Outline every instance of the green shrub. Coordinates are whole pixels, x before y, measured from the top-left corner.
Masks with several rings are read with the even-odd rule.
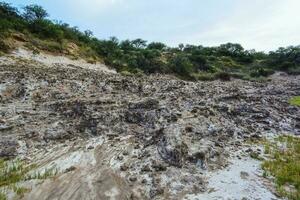
[[[177,55],[170,60],[170,68],[172,71],[180,76],[185,77],[189,77],[193,71],[193,66],[189,60],[186,56],[182,55],[178,54],[180,55]]]
[[[230,73],[226,72],[217,72],[215,75],[216,78],[221,80],[224,81],[230,81],[231,80],[231,76]]]
[[[61,43],[55,41],[41,40],[34,40],[32,44],[34,46],[32,47],[37,47],[39,49],[50,52],[61,53],[63,52],[63,48],[62,44],[59,44]]]
[[[7,200],[7,199],[6,195],[2,192],[0,190],[0,200]]]
[[[125,71],[121,71],[120,74],[124,76],[133,76],[133,74],[128,71],[124,70]]]
[[[300,96],[296,96],[292,98],[289,100],[289,103],[294,106],[300,106]]]
[[[287,73],[291,75],[300,75],[300,65],[298,66],[296,66],[292,68],[288,68]]]
[[[261,67],[255,70],[253,70],[250,72],[250,76],[253,77],[259,77],[261,76],[266,77],[274,73],[274,70],[266,68],[263,68]]]
[[[267,146],[265,153],[269,154],[271,159],[263,162],[262,167],[265,171],[264,175],[266,176],[271,175],[275,177],[275,181],[277,186],[277,189],[280,195],[287,197],[292,200],[300,200],[300,138],[291,136],[282,136],[277,138],[275,142],[269,142],[266,144]]]
[[[201,72],[193,74],[192,74],[195,78],[196,80],[205,81],[212,81],[216,79],[215,75],[213,73],[205,72]]]

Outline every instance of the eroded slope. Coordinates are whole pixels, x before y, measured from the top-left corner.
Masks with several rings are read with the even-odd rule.
[[[187,82],[166,76],[154,76],[132,77],[73,66],[61,65],[48,66],[38,62],[26,59],[14,58],[14,63],[2,62],[0,68],[0,157],[17,157],[29,163],[36,163],[41,173],[46,169],[53,168],[59,172],[55,177],[42,181],[31,180],[21,184],[32,191],[25,194],[24,199],[148,199],[184,199],[208,190],[208,175],[216,170],[225,168],[232,158],[247,156],[248,151],[244,151],[244,140],[285,133],[300,134],[300,121],[299,108],[289,105],[289,97],[300,95],[300,78],[276,74],[269,82],[250,82],[239,80],[227,82]],[[255,198],[255,194],[249,193],[249,198]],[[241,151],[241,154],[232,153]]]

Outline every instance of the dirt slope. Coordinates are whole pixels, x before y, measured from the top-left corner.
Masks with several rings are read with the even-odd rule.
[[[300,95],[300,77],[294,77],[276,73],[269,82],[252,82],[237,80],[226,82],[215,81],[211,82],[187,82],[167,76],[124,77],[102,66],[95,67],[78,64],[78,65],[62,62],[58,64],[48,63],[41,58],[35,59],[33,55],[20,57],[22,50],[13,55],[0,58],[0,157],[17,157],[29,163],[37,163],[37,171],[43,172],[48,169],[54,169],[58,172],[55,177],[44,180],[29,180],[19,184],[31,190],[22,197],[17,198],[36,200],[49,199],[195,199],[199,198],[212,199],[240,199],[244,197],[248,199],[276,199],[263,179],[259,167],[259,161],[249,158],[249,152],[261,153],[261,149],[253,148],[243,141],[250,139],[287,133],[300,135],[300,109],[288,104],[289,97]],[[223,192],[228,193],[220,197]]]

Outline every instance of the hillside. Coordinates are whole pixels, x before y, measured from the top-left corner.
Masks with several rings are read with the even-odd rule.
[[[217,79],[228,80],[232,77],[246,80],[261,79],[270,75],[277,71],[284,71],[290,74],[299,74],[300,70],[300,46],[281,47],[276,50],[268,53],[251,50],[245,50],[240,44],[230,43],[225,44],[215,47],[208,47],[185,44],[179,44],[178,47],[170,47],[160,42],[148,42],[142,39],[119,41],[116,37],[112,37],[108,40],[101,40],[94,37],[92,31],[89,30],[82,32],[76,27],[73,27],[66,23],[59,22],[59,23],[49,20],[47,11],[41,7],[36,5],[29,5],[24,7],[21,11],[7,3],[3,2],[0,5],[0,51],[9,52],[14,46],[10,38],[23,40],[28,48],[34,50],[35,54],[41,51],[46,51],[58,54],[67,54],[74,59],[79,58],[83,58],[91,62],[101,62],[116,69],[119,72],[136,74],[137,73],[154,74],[152,73],[168,74],[172,74],[183,79],[192,80],[213,80]]]
[[[251,145],[244,141],[255,140],[266,136],[275,137],[284,133],[299,134],[299,108],[289,105],[289,97],[299,95],[299,76],[273,75],[268,82],[253,82],[238,80],[227,82],[187,82],[171,77],[158,75],[137,77],[133,76],[124,76],[114,73],[72,65],[57,64],[52,65],[31,59],[25,59],[16,55],[1,56],[0,68],[1,82],[0,86],[1,102],[1,135],[0,156],[6,158],[19,158],[23,165],[35,164],[30,173],[37,174],[29,178],[20,177],[20,182],[16,185],[28,192],[21,193],[22,199],[126,199],[130,198],[137,199],[166,199],[183,198],[192,199],[202,195],[217,196],[219,192],[205,193],[213,188],[217,191],[228,188],[227,196],[231,198],[254,197],[260,196],[261,199],[276,198],[268,189],[267,179],[262,180],[259,162],[250,157],[254,153],[264,157],[260,144]],[[218,180],[218,170],[227,169],[233,169]],[[248,179],[239,178],[240,174],[247,173]],[[234,190],[228,190],[236,184],[243,184]],[[233,177],[238,182],[230,182]],[[217,185],[210,185],[217,180]],[[228,182],[222,185],[219,181]]]
[[[132,41],[104,40],[95,39],[89,31],[83,33],[64,24],[58,24],[48,19],[46,11],[35,5],[30,5],[21,12],[9,4],[1,3],[0,8],[0,189],[0,200],[46,200],[59,199],[63,200],[166,199],[187,199],[191,200],[202,199],[285,199],[298,200],[300,196],[300,102],[299,47],[280,48],[276,51],[267,53],[244,50],[239,44],[228,44],[212,47],[181,45],[177,48],[170,48],[161,43],[148,43],[140,39]]]

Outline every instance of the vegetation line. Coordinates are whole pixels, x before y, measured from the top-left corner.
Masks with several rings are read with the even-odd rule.
[[[251,80],[256,78],[265,77],[271,74],[276,70],[280,70],[293,74],[300,74],[300,46],[292,46],[285,48],[280,48],[274,52],[266,53],[253,50],[246,50],[239,44],[228,43],[215,47],[207,47],[192,45],[185,45],[181,44],[175,48],[168,47],[164,44],[160,42],[153,42],[149,43],[142,39],[119,41],[115,36],[107,40],[101,40],[94,37],[92,31],[89,30],[82,32],[76,27],[71,27],[68,23],[56,22],[48,19],[48,13],[41,6],[35,5],[29,5],[20,10],[5,2],[0,2],[0,52],[10,51],[10,47],[6,39],[10,37],[15,32],[24,34],[26,37],[27,46],[33,48],[34,52],[41,50],[45,50],[53,52],[74,54],[74,52],[67,52],[71,42],[79,48],[74,57],[81,57],[85,58],[91,62],[102,61],[106,64],[125,74],[140,73],[162,73],[173,74],[185,79],[198,80],[211,80],[218,79],[228,80],[233,77]]]

